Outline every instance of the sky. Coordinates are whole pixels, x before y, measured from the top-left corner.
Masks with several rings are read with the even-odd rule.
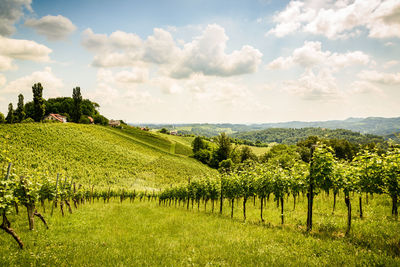
[[[72,96],[72,88],[79,86],[84,97],[100,104],[100,113],[111,119],[119,119],[133,123],[258,123],[290,121],[313,121],[343,119],[351,117],[400,117],[400,0],[306,0],[302,1],[264,0],[158,0],[139,1],[119,0],[112,1],[102,0],[0,0],[0,112],[6,115],[9,102],[15,106],[21,92],[27,101],[32,101],[32,84],[39,82],[44,86],[44,98]]]

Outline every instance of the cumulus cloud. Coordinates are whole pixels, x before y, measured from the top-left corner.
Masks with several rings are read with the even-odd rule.
[[[171,75],[177,78],[184,78],[189,76],[194,73],[201,73],[205,75],[226,76],[231,76],[255,72],[258,66],[261,62],[262,53],[258,50],[248,45],[243,46],[240,50],[236,50],[229,54],[225,52],[226,48],[226,44],[229,38],[225,33],[224,29],[218,25],[214,24],[212,25],[208,25],[201,36],[195,38],[192,42],[185,44],[182,54],[181,60],[175,67]]]
[[[168,32],[162,29],[156,28],[154,31],[153,35],[148,37],[144,45],[144,49],[143,60],[149,62],[157,64],[161,64],[168,63],[175,59],[178,55],[180,49],[176,45],[172,35]]]
[[[364,65],[369,64],[370,60],[369,56],[360,51],[356,51],[344,53],[335,53],[328,51],[322,51],[322,46],[321,42],[314,42],[306,41],[303,46],[294,50],[291,56],[287,57],[280,57],[268,64],[268,69],[287,69],[293,66],[298,65],[305,68],[312,68],[316,66],[327,68],[329,68],[335,71],[349,66],[356,65]]]
[[[132,33],[127,33],[119,31],[113,33],[109,36],[102,34],[96,34],[90,29],[85,30],[82,35],[82,45],[95,54],[92,64],[93,66],[102,68],[135,66],[142,63],[153,64],[168,72],[171,77],[176,78],[186,78],[197,73],[213,76],[232,76],[255,72],[258,66],[261,62],[262,55],[260,51],[248,45],[244,45],[240,50],[236,50],[229,54],[226,53],[226,47],[228,39],[224,29],[217,25],[213,24],[206,27],[200,36],[196,37],[190,42],[181,44],[184,48],[180,48],[176,43],[170,32],[162,29],[155,28],[153,34],[144,40]]]
[[[15,29],[14,25],[23,15],[23,10],[24,8],[32,12],[31,4],[31,0],[0,0],[0,35],[4,36],[8,36],[14,33]]]
[[[379,38],[400,37],[400,2],[397,0],[363,0],[347,1],[343,0],[334,2],[330,1],[290,1],[284,10],[276,14],[272,20],[277,24],[268,33],[278,37],[282,37],[294,32],[299,31],[307,32],[313,34],[323,35],[330,39],[346,38],[360,34],[360,28],[367,30],[370,37],[375,38]]]
[[[371,82],[378,83],[386,85],[399,85],[400,83],[400,72],[398,73],[389,73],[379,72],[375,70],[364,70],[357,75],[360,79]]]
[[[43,71],[36,71],[31,74],[17,79],[6,84],[4,88],[0,89],[0,92],[7,93],[15,93],[13,94],[22,93],[26,93],[31,92],[33,84],[40,82],[44,88],[44,94],[47,96],[54,96],[59,95],[58,90],[64,87],[63,81],[59,78],[55,76],[50,67],[46,67]]]
[[[304,100],[309,100],[313,101],[318,100],[332,100],[339,99],[343,97],[343,93],[339,89],[335,79],[332,74],[329,70],[320,70],[317,75],[311,70],[307,70],[298,80],[288,81],[284,83],[283,89],[288,92],[299,97]]]
[[[26,20],[24,24],[25,26],[33,28],[38,34],[46,36],[47,39],[52,41],[65,39],[69,35],[76,30],[76,26],[67,18],[63,16],[59,15],[55,16],[48,15],[38,19],[30,19]]]
[[[43,62],[49,61],[49,54],[53,51],[45,46],[29,40],[24,40],[12,39],[0,36],[0,71],[3,71],[17,68],[12,63],[13,59],[29,60]]]

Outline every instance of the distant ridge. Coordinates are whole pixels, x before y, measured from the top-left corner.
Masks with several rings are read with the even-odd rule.
[[[229,134],[272,128],[294,128],[294,129],[314,127],[332,129],[344,129],[362,133],[363,134],[371,134],[385,136],[400,132],[400,117],[389,118],[377,117],[357,118],[351,117],[344,120],[338,120],[318,121],[310,122],[296,121],[272,123],[250,124],[242,124],[220,123],[215,124],[207,123],[170,124],[139,124],[144,126],[148,126],[151,128],[159,129],[163,128],[180,130],[183,133],[210,136],[214,136],[221,132],[225,132]]]

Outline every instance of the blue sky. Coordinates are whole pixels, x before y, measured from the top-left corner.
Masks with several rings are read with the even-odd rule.
[[[255,123],[297,120],[308,121],[374,116],[395,117],[400,115],[400,47],[400,2],[396,0],[282,1],[262,0],[252,1],[58,1],[0,0],[0,112],[6,113],[9,102],[16,104],[18,94],[23,93],[27,102],[32,98],[31,87],[36,81],[44,84],[44,97],[71,96],[73,87],[80,86],[83,96],[99,103],[101,113],[108,117],[133,122],[171,123],[190,122],[210,122]]]

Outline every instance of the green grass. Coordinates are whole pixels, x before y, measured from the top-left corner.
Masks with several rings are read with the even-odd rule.
[[[350,266],[375,265],[398,266],[400,262],[398,251],[400,234],[399,223],[385,217],[388,208],[386,197],[378,197],[365,206],[365,220],[353,219],[354,229],[349,237],[344,237],[345,220],[343,203],[338,202],[337,213],[332,217],[330,203],[320,195],[316,200],[314,230],[310,235],[304,231],[305,211],[305,201],[301,200],[295,212],[290,212],[292,206],[288,204],[286,210],[286,224],[280,227],[278,210],[272,201],[268,203],[265,212],[266,223],[259,223],[257,210],[250,201],[248,205],[248,220],[244,223],[241,216],[241,206],[235,210],[235,216],[233,220],[229,218],[229,208],[225,202],[224,215],[212,214],[209,205],[206,213],[202,203],[200,211],[192,210],[186,211],[186,207],[160,206],[155,202],[140,202],[130,203],[126,199],[121,205],[116,200],[104,205],[102,201],[82,206],[72,214],[61,217],[57,209],[53,217],[47,216],[51,228],[47,231],[38,221],[36,230],[28,232],[24,211],[18,216],[10,216],[13,226],[25,243],[26,248],[21,251],[13,240],[3,232],[0,232],[0,265],[9,266],[134,266],[180,266],[184,265],[255,266],[275,265],[286,266],[304,266],[339,265]],[[354,205],[354,216],[357,210]]]
[[[53,177],[58,173],[72,177],[76,181],[86,184],[90,182],[104,187],[108,184],[133,188],[160,187],[183,181],[187,181],[188,177],[197,177],[205,175],[213,175],[215,171],[187,156],[187,152],[183,147],[185,143],[173,142],[162,136],[133,128],[119,129],[94,125],[80,125],[72,123],[65,124],[53,123],[34,123],[26,124],[0,125],[0,150],[9,150],[5,154],[12,162],[18,174],[26,170],[30,172],[39,170]],[[171,149],[175,143],[175,149]]]

